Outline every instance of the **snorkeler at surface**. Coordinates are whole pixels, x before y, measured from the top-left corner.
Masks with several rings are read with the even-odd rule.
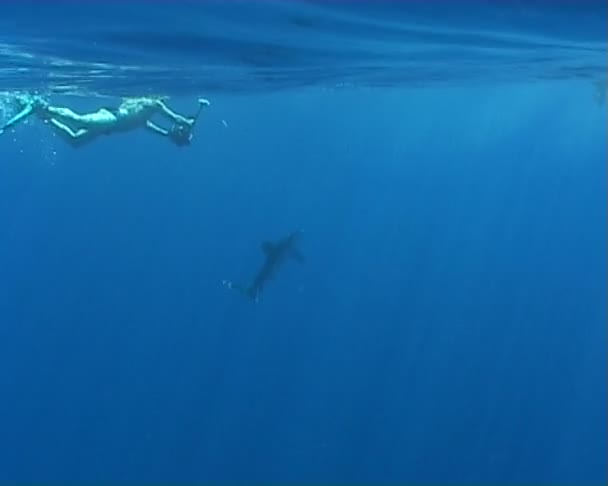
[[[102,135],[126,132],[141,128],[146,128],[154,133],[166,137],[175,144],[179,146],[186,146],[190,144],[193,136],[193,127],[203,107],[211,105],[207,99],[199,99],[199,109],[193,117],[186,117],[175,112],[168,107],[162,99],[150,97],[125,98],[117,108],[102,108],[92,113],[79,114],[66,107],[53,106],[38,96],[24,95],[17,98],[22,110],[0,129],[0,135],[7,129],[14,126],[32,115],[36,115],[50,125],[57,134],[73,147],[80,147],[89,143]],[[150,120],[156,114],[166,117],[174,124],[168,130],[157,125]]]

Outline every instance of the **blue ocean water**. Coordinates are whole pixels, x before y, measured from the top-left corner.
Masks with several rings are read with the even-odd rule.
[[[193,113],[199,95],[212,101],[197,123],[193,145],[182,149],[144,131],[107,136],[79,149],[67,146],[36,118],[0,135],[0,484],[392,484],[603,485],[607,484],[606,65],[606,2],[406,2],[236,1],[218,2],[10,2],[3,5],[0,41],[0,116],[4,122],[14,113],[14,92],[34,91],[81,112],[119,103],[121,95],[163,94],[178,112]],[[303,229],[304,264],[287,262],[255,303],[221,285],[223,280],[248,281],[263,262],[262,241],[280,239],[295,229]]]

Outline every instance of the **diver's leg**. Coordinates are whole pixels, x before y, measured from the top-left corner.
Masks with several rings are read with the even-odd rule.
[[[67,124],[73,127],[76,131],[81,130],[89,130],[91,136],[105,134],[115,130],[118,120],[115,114],[104,108],[92,113],[79,114],[68,108],[52,106],[47,106],[44,111],[47,115],[47,118],[51,118],[64,125]]]
[[[51,106],[47,106],[45,110],[56,118],[60,118],[66,120],[82,123],[87,115],[82,115],[75,112],[68,108],[62,107]]]
[[[53,118],[52,118],[47,121],[52,127],[54,132],[70,145],[74,147],[80,147],[96,138],[89,130],[81,128],[74,131],[68,126]]]
[[[186,117],[177,113],[172,110],[161,100],[158,101],[158,104],[161,109],[162,113],[171,120],[176,123],[182,123],[193,126],[204,106],[209,106],[210,102],[207,100],[202,98],[198,100],[199,104],[199,108],[196,114],[192,117]]]

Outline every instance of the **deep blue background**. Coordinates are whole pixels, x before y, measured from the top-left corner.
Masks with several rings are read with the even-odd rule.
[[[0,139],[0,477],[1,483],[219,483],[606,484],[606,112],[594,103],[589,82],[445,89],[323,91],[313,90],[252,97],[212,97],[191,148],[181,150],[147,133],[112,136],[77,151],[65,146],[35,120]],[[287,265],[256,305],[221,286],[221,279],[247,280],[261,263],[260,241],[284,236],[295,227],[303,229],[307,265]],[[193,110],[195,98],[173,100],[179,110]],[[56,98],[84,110],[96,103]]]

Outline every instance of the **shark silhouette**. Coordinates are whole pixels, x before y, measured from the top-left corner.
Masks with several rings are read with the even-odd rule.
[[[240,292],[253,300],[258,301],[259,297],[267,282],[273,279],[277,271],[286,261],[291,260],[304,264],[305,259],[298,247],[298,243],[302,235],[302,231],[295,231],[284,238],[275,242],[266,241],[261,244],[261,249],[265,255],[265,259],[262,266],[256,274],[250,284],[245,286],[226,280],[222,283],[229,288]]]

